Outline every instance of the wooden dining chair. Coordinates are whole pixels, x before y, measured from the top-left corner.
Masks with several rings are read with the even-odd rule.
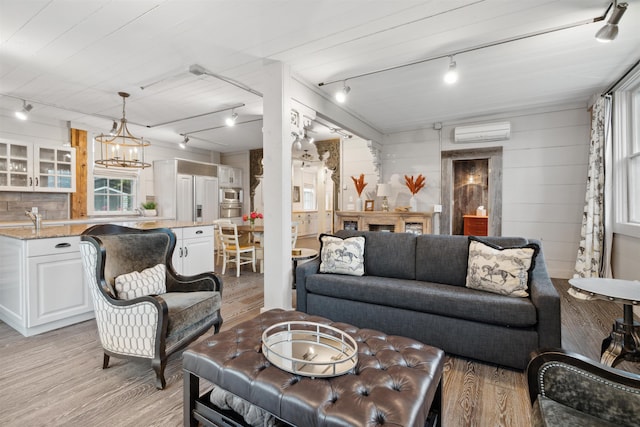
[[[254,272],[256,272],[256,256],[255,247],[252,245],[240,245],[237,227],[235,224],[230,223],[228,224],[218,224],[218,235],[223,248],[223,261],[222,274],[225,274],[227,262],[235,263],[236,267],[236,276],[240,277],[240,266],[246,264],[251,264]]]
[[[220,238],[217,229],[222,225],[230,225],[232,224],[231,220],[227,219],[218,219],[213,221],[214,228],[216,236],[215,240],[215,247],[216,265],[223,259],[224,255],[224,251],[222,243],[222,239]]]

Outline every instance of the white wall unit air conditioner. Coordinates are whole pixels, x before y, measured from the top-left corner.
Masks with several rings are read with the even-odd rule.
[[[492,123],[456,127],[454,130],[454,142],[478,142],[493,141],[506,140],[510,138],[510,131],[511,129],[510,122],[498,122]]]

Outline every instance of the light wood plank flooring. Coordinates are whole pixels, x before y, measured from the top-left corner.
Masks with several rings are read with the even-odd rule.
[[[166,370],[167,386],[163,391],[155,390],[154,374],[149,364],[113,358],[109,369],[101,370],[102,354],[93,320],[29,338],[23,337],[0,321],[0,426],[182,426],[182,386],[181,353],[171,357]],[[528,426],[530,409],[525,378],[522,372],[455,357],[446,357],[443,400],[444,425],[448,427],[463,426]],[[563,347],[594,359],[598,359],[601,340],[609,333],[613,319],[622,315],[621,305],[602,301],[581,302],[566,295],[567,281],[553,280],[562,296]],[[262,276],[244,268],[238,280],[229,270],[224,278],[223,330],[258,314],[263,303]],[[640,374],[640,365],[624,361],[618,367]],[[202,392],[208,387],[203,383]]]

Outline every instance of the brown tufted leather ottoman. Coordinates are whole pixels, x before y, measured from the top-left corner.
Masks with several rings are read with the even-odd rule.
[[[197,426],[199,421],[207,425],[223,425],[240,426],[245,425],[240,417],[226,410],[220,410],[210,403],[207,395],[199,396],[199,382],[201,378],[269,412],[287,425],[303,427],[328,426],[373,426],[384,425],[421,427],[425,425],[438,424],[444,356],[444,351],[405,337],[387,335],[378,331],[358,328],[344,323],[335,323],[325,318],[295,311],[276,310],[267,311],[255,318],[189,347],[183,354],[184,384],[184,426]],[[353,373],[335,377],[314,379],[292,374],[271,365],[261,353],[261,335],[264,330],[275,323],[294,320],[302,320],[327,324],[345,331],[358,342],[358,363]]]

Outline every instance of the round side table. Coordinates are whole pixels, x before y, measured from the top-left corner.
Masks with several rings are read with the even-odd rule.
[[[633,306],[640,305],[640,282],[627,280],[603,278],[573,278],[568,281],[575,291],[590,298],[595,298],[624,304],[623,319],[616,319],[610,336],[603,340],[601,351],[601,363],[612,367],[621,360],[627,360],[635,362],[640,362],[640,323],[634,321],[633,314]]]

